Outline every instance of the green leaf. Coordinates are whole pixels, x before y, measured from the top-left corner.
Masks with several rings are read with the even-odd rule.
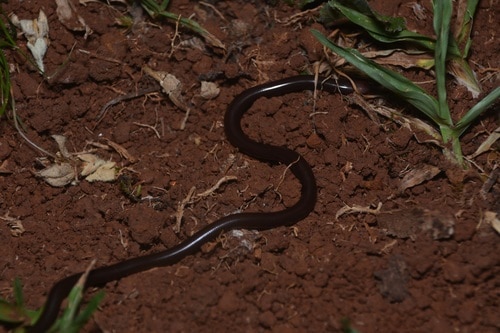
[[[104,297],[105,295],[104,291],[99,291],[95,296],[91,298],[84,310],[81,311],[75,319],[75,326],[78,327],[83,327],[90,319],[90,318],[93,314],[98,308],[100,303]]]
[[[381,85],[387,89],[395,93],[414,106],[439,125],[446,125],[445,121],[438,116],[438,103],[436,99],[421,88],[403,76],[397,73],[385,68],[370,60],[362,56],[358,51],[351,49],[346,49],[334,44],[330,41],[317,30],[311,30],[312,34],[324,45],[326,46]]]
[[[434,40],[429,37],[407,30],[405,26],[404,21],[400,18],[392,18],[393,20],[390,24],[380,19],[381,15],[375,13],[368,7],[370,9],[363,9],[364,6],[355,7],[355,3],[347,2],[344,4],[337,1],[330,1],[328,4],[333,11],[337,11],[353,23],[363,28],[376,40],[384,43],[409,42],[419,45],[427,49],[432,50],[434,49]]]
[[[16,303],[19,307],[23,307],[24,305],[24,299],[23,295],[22,286],[20,279],[16,277],[14,280],[14,288],[13,286],[15,301],[16,299]]]
[[[433,28],[437,37],[435,53],[434,52],[435,62],[436,82],[438,97],[438,116],[446,122],[442,125],[449,127],[453,125],[447,101],[446,82],[446,64],[449,36],[449,32],[452,10],[452,4],[451,0],[438,0],[434,2]],[[450,139],[448,131],[441,130],[445,144]]]
[[[140,0],[141,5],[152,18],[163,17],[169,20],[174,22],[178,22],[180,25],[197,33],[207,40],[210,44],[216,47],[224,49],[224,44],[212,34],[202,27],[196,22],[188,18],[180,17],[182,16],[166,11],[166,9],[169,3],[169,0],[164,0],[160,6],[155,0]]]
[[[341,13],[347,17],[346,13],[357,13],[363,16],[367,17],[371,19],[379,25],[386,33],[391,34],[403,31],[406,27],[404,19],[400,17],[393,17],[380,14],[375,11],[371,8],[366,0],[330,0],[328,3],[329,6],[334,9],[338,9]]]
[[[25,321],[26,317],[23,310],[18,306],[15,304],[11,304],[4,300],[0,300],[0,322],[7,323],[15,324],[16,323],[21,323]]]
[[[460,0],[458,6],[459,10],[462,8],[464,1],[468,1],[466,3],[465,9],[463,12],[463,16],[461,19],[461,24],[458,30],[458,33],[456,37],[457,43],[461,44],[465,43],[464,48],[462,51],[462,57],[465,58],[468,56],[469,50],[472,43],[470,36],[472,29],[473,24],[473,20],[475,13],[479,0],[464,0]]]
[[[500,98],[500,87],[497,87],[479,102],[470,109],[456,124],[454,128],[456,137],[460,137],[476,118],[484,112],[497,101],[498,98]]]

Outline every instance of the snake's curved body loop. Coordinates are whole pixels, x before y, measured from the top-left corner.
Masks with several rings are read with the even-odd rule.
[[[290,169],[301,184],[301,196],[297,203],[282,211],[266,213],[242,213],[226,216],[207,226],[176,246],[161,252],[131,259],[108,266],[94,269],[90,271],[86,281],[85,287],[99,286],[154,267],[170,265],[176,263],[185,257],[198,251],[203,244],[214,239],[222,233],[234,229],[246,229],[263,230],[285,225],[291,225],[305,218],[314,208],[316,201],[316,182],[311,168],[304,158],[297,153],[286,148],[273,146],[253,141],[245,135],[241,127],[241,120],[244,114],[259,97],[271,97],[304,90],[312,90],[316,88],[332,92],[350,93],[354,90],[347,80],[328,80],[316,82],[312,75],[293,77],[260,85],[246,90],[236,97],[227,109],[224,121],[225,130],[228,140],[243,153],[260,160],[290,165]],[[78,273],[65,278],[56,283],[50,291],[41,316],[33,326],[29,328],[29,332],[41,333],[46,332],[57,318],[62,303],[78,280],[82,273]]]

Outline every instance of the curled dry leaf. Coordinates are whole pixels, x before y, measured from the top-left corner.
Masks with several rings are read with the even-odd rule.
[[[153,71],[150,67],[146,66],[142,70],[159,82],[164,91],[172,102],[183,111],[187,111],[189,109],[183,99],[181,94],[182,90],[182,82],[173,75],[167,72],[161,71]]]
[[[65,136],[61,135],[52,135],[52,137],[56,142],[58,146],[59,151],[64,158],[70,158],[71,156],[69,152],[66,147],[67,138]]]
[[[92,31],[81,16],[77,14],[77,11],[72,2],[67,0],[56,0],[57,8],[56,10],[59,21],[68,29],[72,31],[85,31],[84,39],[92,33]]]
[[[158,81],[169,98],[177,107],[185,112],[185,116],[180,126],[180,130],[184,130],[191,109],[186,103],[183,98],[181,94],[182,90],[182,83],[173,75],[169,73],[161,71],[153,71],[149,66],[144,66],[143,69],[145,73],[146,73]]]
[[[53,164],[42,170],[36,173],[37,176],[41,178],[50,185],[56,187],[63,187],[69,184],[74,180],[76,180],[76,176],[75,171],[72,165],[68,163],[63,163],[59,164]]]
[[[346,215],[362,213],[367,214],[371,214],[376,215],[380,213],[382,206],[382,202],[379,202],[376,208],[366,207],[354,204],[353,206],[346,205],[338,210],[335,216],[335,219],[338,220],[341,216]]]
[[[400,191],[403,192],[407,189],[423,183],[433,178],[441,172],[440,168],[430,165],[425,165],[420,168],[409,171],[403,178],[399,187]]]
[[[25,19],[21,20],[13,13],[10,17],[11,21],[17,28],[21,29],[23,33],[28,41],[27,46],[31,52],[40,72],[44,73],[44,67],[43,58],[47,50],[49,43],[48,35],[49,29],[47,17],[44,12],[40,10],[38,19],[29,20]]]

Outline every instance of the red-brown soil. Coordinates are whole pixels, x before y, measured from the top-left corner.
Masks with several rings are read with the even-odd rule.
[[[308,32],[311,27],[329,32],[313,21],[314,13],[288,27],[281,22],[301,10],[284,4],[267,5],[262,1],[212,1],[214,9],[196,1],[172,0],[169,11],[193,17],[225,44],[227,51],[209,47],[203,50],[179,44],[198,36],[182,28],[174,42],[175,24],[137,16],[138,22],[129,31],[115,23],[127,11],[125,6],[94,2],[75,7],[94,32],[85,39],[83,32],[71,32],[58,21],[55,1],[11,1],[3,7],[21,18],[35,18],[43,8],[49,19],[51,45],[45,58],[47,73],[58,73],[48,82],[18,56],[7,54],[14,67],[12,78],[18,114],[30,139],[54,154],[57,150],[51,134],[66,135],[70,153],[95,148],[89,142],[118,143],[137,159],[133,163],[113,150],[97,149],[95,153],[118,164],[134,186],[141,185],[143,199],[135,202],[120,189],[119,183],[81,183],[56,189],[35,176],[42,154],[32,149],[13,128],[12,117],[0,119],[0,160],[7,171],[0,176],[0,215],[19,219],[26,232],[12,237],[8,222],[0,219],[0,297],[12,300],[12,284],[15,276],[21,279],[29,308],[41,307],[51,286],[59,279],[85,269],[94,258],[98,267],[172,247],[206,224],[237,211],[266,211],[282,209],[297,200],[300,184],[281,166],[272,166],[242,155],[226,141],[222,121],[227,106],[239,92],[260,83],[313,71],[313,63],[322,57],[321,48]],[[258,101],[245,119],[245,130],[253,137],[274,145],[285,145],[300,152],[312,165],[320,188],[315,212],[292,228],[283,227],[259,233],[247,232],[240,239],[231,233],[221,236],[219,243],[170,267],[157,268],[106,285],[104,302],[83,331],[88,332],[339,332],[342,320],[347,318],[359,332],[498,332],[500,328],[500,236],[483,219],[485,211],[500,213],[499,182],[482,195],[481,188],[498,161],[498,149],[476,157],[467,173],[447,162],[438,146],[426,142],[426,137],[377,116],[378,123],[339,95],[319,93],[313,118],[313,94],[306,92]],[[498,74],[484,69],[499,68],[498,25],[500,8],[495,1],[481,0],[474,29],[470,62],[487,93],[498,85]],[[141,70],[145,65],[174,75],[183,82],[183,98],[193,107],[183,131],[180,127],[185,114],[160,91],[112,105],[96,127],[96,116],[111,99],[159,85]],[[471,154],[499,124],[498,107],[483,116],[462,138],[465,156]],[[432,26],[431,14],[417,20],[408,2],[397,0],[370,2],[386,14],[405,16],[409,27],[429,34]],[[196,194],[207,190],[225,175],[236,176],[237,180],[223,184],[216,192],[186,207],[179,234],[173,231],[176,208],[194,186]],[[441,171],[434,178],[401,192],[400,185],[405,172],[431,165]],[[456,119],[475,103],[464,88],[449,84],[451,105]],[[336,218],[337,212],[348,204],[374,208],[381,202],[381,214],[348,214]],[[206,100],[199,96],[201,79],[216,82],[221,92],[216,99]],[[433,76],[423,71],[407,71],[417,80],[430,82]],[[453,221],[453,235],[446,237],[446,221]],[[422,232],[421,225],[430,222],[434,229]]]

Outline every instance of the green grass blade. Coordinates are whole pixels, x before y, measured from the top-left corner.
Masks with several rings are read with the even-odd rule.
[[[155,0],[140,0],[141,5],[152,18],[163,17],[173,22],[179,22],[180,25],[192,31],[197,33],[208,41],[212,45],[219,48],[225,49],[224,44],[212,34],[201,26],[196,22],[188,18],[185,18],[171,12],[166,11],[169,1],[165,0],[160,6]]]
[[[436,36],[437,36],[435,54],[435,61],[436,83],[438,98],[438,116],[445,121],[445,126],[452,127],[452,120],[447,102],[446,83],[446,64],[449,36],[449,32],[452,10],[452,4],[451,0],[438,0],[434,2],[434,7],[433,24]],[[442,131],[443,139],[444,143],[448,142],[450,138],[447,131]]]
[[[106,294],[102,291],[99,291],[95,296],[91,298],[87,305],[78,315],[75,319],[74,323],[76,327],[83,327],[88,321],[93,314],[98,308],[100,303]]]
[[[464,132],[476,118],[492,106],[500,97],[500,87],[498,87],[481,100],[481,101],[475,105],[457,122],[454,129],[457,137],[460,137]]]
[[[463,1],[467,1],[465,10],[461,19],[461,24],[456,38],[459,45],[465,44],[462,53],[463,58],[466,58],[468,55],[470,47],[472,43],[470,36],[472,30],[473,20],[475,13],[479,0],[460,0],[459,6],[463,6]]]
[[[23,295],[22,286],[20,279],[16,277],[14,280],[14,288],[13,286],[15,300],[17,305],[21,307],[25,306],[24,305],[24,299]]]
[[[3,323],[8,323],[12,324],[21,323],[25,320],[22,309],[19,308],[16,304],[12,304],[4,300],[0,299],[0,322]]]
[[[3,49],[8,48],[15,48],[16,46],[14,38],[11,34],[11,32],[7,26],[8,20],[7,16],[0,7],[0,116],[2,116],[7,108],[9,104],[11,83],[10,78],[9,65],[7,60]],[[9,23],[9,27],[13,26]]]
[[[383,24],[374,16],[370,16],[365,13],[359,12],[336,1],[330,1],[329,5],[340,11],[348,19],[355,24],[360,26],[364,29],[375,39],[381,42],[387,43],[404,42],[411,42],[430,50],[434,50],[435,44],[434,39],[405,29],[399,30],[401,31],[390,32],[385,29]]]
[[[346,12],[357,13],[367,17],[371,18],[388,34],[393,34],[402,31],[406,29],[406,25],[404,19],[400,17],[395,17],[383,15],[375,11],[371,8],[366,0],[330,0],[328,4],[331,8],[335,8],[341,11],[344,16]]]
[[[170,0],[164,0],[160,6],[160,9],[163,11],[165,11],[168,7]]]
[[[2,49],[0,49],[0,117],[3,115],[9,104],[11,83],[10,79],[9,66],[6,58],[4,53]]]
[[[364,57],[358,52],[352,49],[345,49],[331,42],[317,30],[311,30],[312,34],[323,44],[342,57],[347,61],[384,87],[398,95],[411,104],[439,125],[446,125],[446,122],[440,118],[437,112],[438,104],[437,100],[421,88],[403,76],[397,73],[385,68],[370,60]]]

